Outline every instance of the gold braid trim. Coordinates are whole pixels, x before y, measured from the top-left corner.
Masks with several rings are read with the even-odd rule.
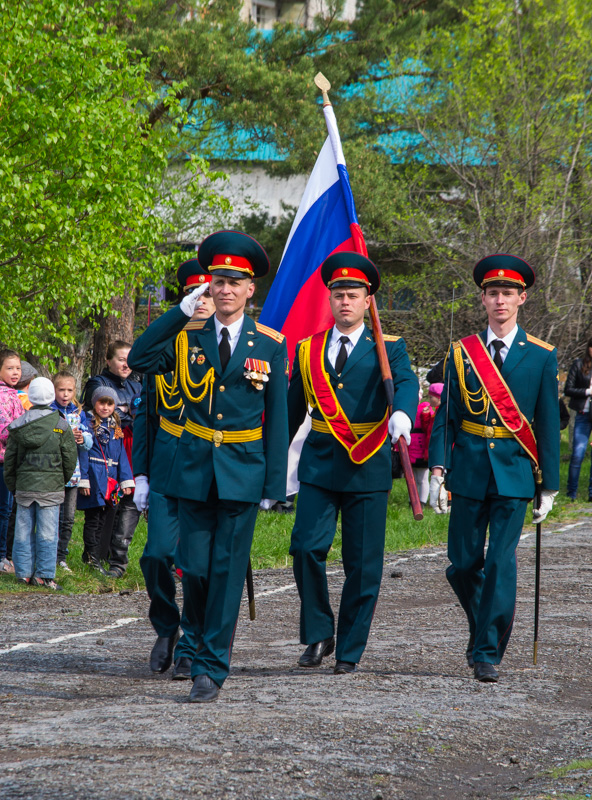
[[[454,350],[454,362],[458,376],[461,398],[469,413],[474,416],[479,416],[484,413],[487,417],[490,402],[489,398],[482,386],[475,392],[470,392],[466,386],[464,366],[462,351],[460,341],[453,344]],[[482,403],[480,408],[473,408],[472,404]]]
[[[183,400],[178,391],[176,375],[173,376],[172,383],[168,384],[164,375],[157,375],[155,377],[157,401],[156,406],[157,411],[161,404],[166,410],[175,410],[180,408],[183,404]],[[179,400],[173,404],[172,401],[173,395],[179,395]]]
[[[318,407],[312,384],[311,376],[308,367],[311,344],[311,339],[310,337],[300,343],[299,354],[299,365],[302,378],[305,397],[308,405],[313,409]]]
[[[176,368],[173,383],[174,386],[180,385],[188,400],[194,403],[202,402],[209,390],[210,396],[210,405],[211,407],[213,389],[215,378],[215,372],[213,366],[208,370],[205,375],[199,383],[193,382],[189,374],[188,363],[188,339],[186,331],[182,331],[177,338],[177,347]],[[190,389],[198,389],[203,386],[203,390],[199,396],[192,395]]]

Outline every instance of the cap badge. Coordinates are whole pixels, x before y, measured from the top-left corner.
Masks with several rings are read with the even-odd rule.
[[[205,281],[205,277],[204,275],[200,275],[198,279],[199,284],[200,283],[203,283]]]
[[[348,274],[348,270],[346,269],[342,269],[342,275],[347,276]]]
[[[230,265],[232,262],[231,258],[228,255],[225,259],[225,263],[226,265]]]
[[[505,274],[504,270],[498,270],[498,276],[503,277]]]

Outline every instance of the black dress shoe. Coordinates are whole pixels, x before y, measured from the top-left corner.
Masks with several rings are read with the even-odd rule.
[[[163,673],[167,671],[171,665],[173,657],[173,651],[179,635],[178,630],[172,636],[164,637],[158,637],[152,649],[150,656],[150,669],[156,673]]]
[[[215,701],[219,693],[219,687],[209,676],[202,674],[195,678],[189,697],[189,702],[194,703],[207,703]]]
[[[188,657],[180,657],[175,660],[172,675],[172,680],[191,680],[191,671],[192,659]]]
[[[346,674],[353,673],[357,671],[357,664],[353,662],[344,661],[340,660],[336,660],[336,663],[334,669],[334,674]]]
[[[476,680],[487,683],[492,682],[497,682],[499,678],[498,672],[497,672],[492,664],[485,662],[474,662],[474,676]]]
[[[308,645],[298,662],[299,666],[307,668],[320,666],[324,657],[329,655],[334,652],[335,642],[334,636],[322,641]]]
[[[474,643],[474,638],[472,634],[471,634],[468,642],[465,655],[467,662],[469,668],[473,669],[474,667],[473,653]]]

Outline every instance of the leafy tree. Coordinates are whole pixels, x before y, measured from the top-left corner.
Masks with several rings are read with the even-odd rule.
[[[146,67],[140,59],[131,60],[128,49],[108,23],[110,7],[99,2],[93,6],[66,3],[61,0],[21,0],[18,4],[0,0],[0,22],[3,44],[0,54],[0,262],[3,278],[0,288],[0,339],[23,352],[44,358],[69,357],[80,372],[95,319],[112,313],[112,296],[133,295],[148,274],[162,274],[166,260],[155,247],[166,238],[166,214],[155,214],[156,205],[163,202],[161,188],[172,132],[163,125],[146,133],[147,113],[142,108],[157,102],[152,88],[146,80]],[[171,114],[182,120],[182,111],[174,97],[160,96]],[[205,188],[196,181],[195,193],[201,201]],[[206,163],[199,162],[195,171],[207,171]],[[164,200],[170,207],[174,197]]]
[[[448,340],[451,288],[456,285],[456,336],[477,328],[483,321],[471,270],[477,259],[491,252],[514,252],[533,264],[538,278],[520,319],[531,332],[558,345],[562,356],[572,358],[573,345],[588,334],[592,320],[590,306],[592,283],[592,182],[590,140],[592,73],[592,8],[583,0],[521,0],[475,0],[466,6],[459,21],[445,27],[437,26],[410,42],[400,43],[391,60],[392,74],[399,78],[392,84],[390,101],[374,118],[390,136],[391,153],[395,165],[376,177],[373,195],[365,191],[364,219],[373,236],[398,264],[401,284],[413,287],[416,294],[412,331],[418,349],[443,351]]]

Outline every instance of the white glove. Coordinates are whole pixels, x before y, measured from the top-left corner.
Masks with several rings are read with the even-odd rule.
[[[558,493],[557,491],[543,490],[541,492],[541,501],[538,509],[533,509],[533,522],[537,524],[543,522],[553,507],[554,499]]]
[[[133,499],[138,511],[143,512],[148,507],[149,487],[148,477],[144,475],[140,475],[135,478],[135,490]]]
[[[448,513],[448,494],[444,484],[444,478],[441,476],[432,475],[430,479],[429,498],[429,504],[437,514]]]
[[[592,388],[587,388],[585,392],[586,396],[588,396],[592,395]]]
[[[267,511],[277,502],[273,499],[264,498],[260,502],[259,506],[260,510]]]
[[[394,445],[402,435],[409,446],[411,443],[411,435],[412,424],[411,420],[406,413],[398,409],[397,411],[393,412],[389,420],[388,427],[388,431]]]
[[[196,309],[200,307],[203,303],[199,299],[210,287],[210,282],[206,282],[195,289],[184,297],[180,304],[180,308],[184,314],[191,318]]]

